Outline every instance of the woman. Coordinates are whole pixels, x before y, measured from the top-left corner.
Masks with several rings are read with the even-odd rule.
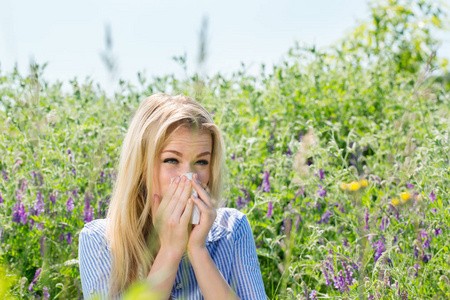
[[[113,191],[107,218],[93,221],[85,225],[80,233],[79,244],[79,259],[81,280],[84,297],[89,298],[96,293],[108,298],[118,298],[134,280],[147,278],[162,295],[161,299],[177,298],[188,299],[267,299],[265,293],[252,233],[246,215],[234,209],[220,208],[224,162],[224,142],[220,131],[205,108],[191,98],[181,95],[156,94],[147,98],[140,106],[132,120],[121,150],[118,175]],[[194,203],[199,207],[200,219],[198,226],[190,224]],[[187,173],[195,173],[191,181],[183,174]],[[199,197],[190,195],[194,189]]]

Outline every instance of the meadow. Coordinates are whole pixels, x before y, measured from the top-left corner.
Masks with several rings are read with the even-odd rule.
[[[78,262],[78,234],[86,222],[105,217],[116,174],[119,151],[130,120],[142,100],[156,92],[188,95],[203,103],[222,130],[227,147],[225,205],[237,208],[247,214],[253,231],[267,296],[273,299],[450,299],[450,77],[447,60],[436,55],[439,43],[432,35],[434,29],[449,29],[448,7],[438,1],[424,0],[372,1],[370,19],[356,26],[351,33],[326,49],[294,44],[284,61],[270,69],[263,65],[259,74],[248,74],[245,64],[230,76],[218,74],[208,77],[194,72],[184,78],[168,75],[149,79],[138,72],[139,86],[120,80],[120,89],[110,98],[94,80],[71,80],[72,93],[63,93],[60,82],[50,84],[45,79],[45,65],[33,64],[26,76],[14,70],[0,75],[0,299],[82,299]],[[180,67],[186,68],[186,57],[177,57]]]

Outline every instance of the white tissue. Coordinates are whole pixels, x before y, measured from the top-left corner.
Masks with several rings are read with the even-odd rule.
[[[191,223],[194,224],[198,224],[200,219],[200,211],[197,205],[194,202],[193,210],[191,218]],[[188,178],[188,179],[192,181],[193,179],[193,173],[187,173],[180,176],[180,177],[184,176]],[[198,193],[197,192],[193,187],[190,194],[198,197]],[[178,177],[174,177],[172,178],[171,179],[171,184],[176,178]]]

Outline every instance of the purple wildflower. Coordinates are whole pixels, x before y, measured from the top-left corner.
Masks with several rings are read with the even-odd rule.
[[[319,181],[322,182],[323,182],[324,178],[325,179],[324,171],[321,167],[319,170],[319,173],[314,175],[319,177]]]
[[[369,210],[367,207],[365,210],[365,225],[364,230],[368,230],[369,228],[368,224],[369,222]]]
[[[345,291],[347,288],[347,286],[345,282],[345,278],[344,278],[342,270],[340,270],[338,274],[338,281],[339,289],[341,293],[345,292]]]
[[[298,136],[298,141],[301,142],[303,136],[303,132],[300,132]]]
[[[353,272],[351,268],[345,261],[341,261],[342,266],[345,273],[346,281],[347,281],[347,285],[351,286],[352,285],[354,280],[353,277]]]
[[[238,196],[237,207],[239,209],[241,209],[245,207],[246,205],[246,203],[245,203],[243,198],[240,196]]]
[[[309,296],[310,300],[316,300],[317,291],[316,290],[312,290]]]
[[[318,202],[314,205],[314,209],[315,208],[320,212],[322,209],[322,205]]]
[[[28,188],[28,181],[26,179],[22,179],[20,185],[20,187],[19,191],[21,192],[22,195]]]
[[[53,205],[55,204],[57,195],[58,195],[58,191],[57,191],[54,193],[50,194],[50,200]]]
[[[87,223],[91,222],[93,218],[93,207],[90,206],[90,200],[94,199],[93,198],[93,196],[91,194],[87,193],[85,195],[85,208],[83,214],[84,218],[84,222]]]
[[[12,218],[14,223],[15,222],[18,224],[22,223],[22,225],[25,225],[27,222],[28,213],[25,210],[25,208],[22,202],[20,200],[14,205],[13,209],[13,213]]]
[[[104,183],[105,182],[105,178],[106,176],[104,172],[102,171],[101,170],[100,176],[100,180],[98,180],[102,183]]]
[[[1,190],[0,192],[0,206],[3,206],[4,201],[2,197]]]
[[[66,234],[66,239],[68,243],[69,244],[73,243],[72,242],[71,232],[70,234],[70,232]]]
[[[331,285],[331,281],[329,280],[329,276],[327,270],[324,268],[322,268],[322,271],[324,275],[326,284],[327,286]]]
[[[235,155],[234,152],[231,156],[231,160],[235,160]]]
[[[414,185],[408,182],[407,184],[407,188],[409,189],[413,189]]]
[[[3,178],[6,182],[8,179],[6,171],[2,170],[2,171]]]
[[[35,275],[32,281],[29,286],[28,290],[31,291],[32,291],[34,286],[37,282],[38,277],[40,274],[42,270],[41,268],[38,268],[35,273]]]
[[[343,246],[345,247],[349,247],[349,244],[347,239],[345,237],[343,241]]]
[[[422,256],[422,260],[425,264],[426,263],[431,259],[431,255],[429,254],[427,254],[423,253]]]
[[[438,235],[443,233],[442,229],[441,228],[437,228],[436,230],[435,228],[435,235],[437,238]]]
[[[62,242],[64,241],[64,235],[62,232],[59,237],[59,241]]]
[[[417,258],[418,258],[419,254],[418,249],[415,245],[414,248],[414,257]]]
[[[376,247],[375,256],[374,261],[375,259],[375,263],[381,257],[382,253],[386,250],[383,242],[381,239],[374,243],[374,247]]]
[[[41,173],[39,172],[32,171],[31,174],[32,177],[34,181],[34,184],[37,186],[41,186],[43,183],[43,177]]]
[[[437,198],[434,192],[434,189],[429,196],[429,198],[432,202],[436,201]]]
[[[384,231],[388,226],[389,224],[389,219],[385,216],[383,216],[381,221],[380,224],[380,230]]]
[[[286,153],[287,156],[291,156],[292,154],[291,150],[288,146]]]
[[[41,195],[40,191],[37,191],[37,193],[36,197],[37,201],[35,202],[35,206],[34,213],[37,217],[38,216],[43,212],[44,212],[44,208],[43,195]]]
[[[71,172],[72,172],[75,177],[76,173],[76,172],[75,168],[72,168]]]
[[[304,194],[305,188],[303,185],[296,193],[293,199],[294,203],[296,199],[300,194],[302,195]]]
[[[318,224],[327,223],[329,223],[329,218],[331,214],[331,213],[328,209],[327,212],[326,210],[322,216],[321,215],[321,220],[318,221]]]
[[[70,198],[68,199],[66,204],[67,210],[70,214],[71,211],[73,211],[74,207],[74,202],[72,197],[68,197]]]
[[[44,296],[43,300],[48,300],[50,297],[50,295],[48,291],[49,290],[48,288],[44,286],[43,289],[43,298]]]
[[[326,189],[322,187],[322,185],[317,186],[320,188],[317,191],[317,195],[320,197],[325,197],[327,193],[327,190]]]
[[[264,177],[262,185],[264,193],[265,192],[270,192],[270,188],[269,173],[270,172],[266,171],[264,173]]]
[[[421,236],[423,244],[423,247],[426,248],[430,248],[430,239],[428,235],[425,230],[422,229],[421,232]]]
[[[93,219],[94,213],[94,209],[91,205],[87,210],[84,211],[84,222],[87,223],[91,222]]]
[[[417,263],[413,266],[416,271],[417,272],[413,275],[417,278],[418,276],[418,269],[420,269],[421,268],[419,264],[418,265]]]
[[[267,212],[266,217],[270,217],[269,218],[273,215],[273,205],[271,201],[269,201],[268,204],[268,208]]]
[[[77,187],[72,191],[72,195],[75,197],[79,196],[78,195],[78,187]]]

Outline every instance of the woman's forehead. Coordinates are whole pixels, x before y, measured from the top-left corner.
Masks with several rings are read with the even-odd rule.
[[[169,147],[178,145],[181,146],[187,145],[192,146],[197,146],[205,148],[212,147],[212,141],[211,132],[204,130],[200,131],[196,131],[183,127],[181,127],[172,133],[164,148],[165,149],[169,148]]]

